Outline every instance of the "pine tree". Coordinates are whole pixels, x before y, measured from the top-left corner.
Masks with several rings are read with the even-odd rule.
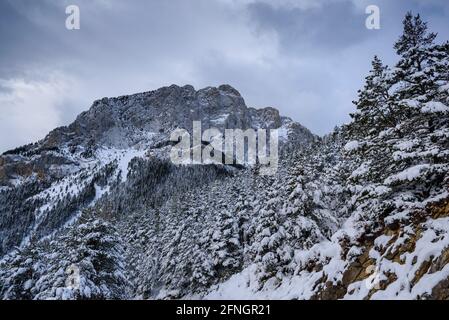
[[[400,57],[400,59],[396,65],[395,76],[395,82],[400,84],[399,90],[395,93],[400,100],[405,99],[419,98],[421,100],[426,99],[426,94],[434,88],[434,84],[432,76],[430,53],[434,46],[434,41],[436,37],[436,33],[428,32],[427,23],[422,20],[419,14],[415,16],[408,12],[403,21],[403,33],[394,45],[395,50]]]
[[[357,125],[352,127],[361,135],[366,136],[367,133],[373,133],[378,132],[383,128],[387,126],[395,126],[397,120],[395,119],[393,111],[390,105],[390,95],[389,91],[391,87],[391,75],[388,66],[383,65],[382,61],[376,56],[375,56],[372,62],[372,68],[366,78],[366,81],[363,90],[358,90],[358,100],[353,102],[357,108],[357,112],[351,115]]]
[[[68,297],[78,299],[112,299],[125,298],[127,295],[126,289],[128,284],[125,274],[125,265],[123,260],[124,252],[119,236],[112,224],[104,220],[98,216],[98,212],[87,211],[82,214],[77,223],[76,227],[71,229],[68,233],[60,238],[56,243],[61,246],[58,249],[61,261],[66,261],[70,263],[64,266],[66,270],[72,268],[76,269],[79,274],[79,282],[77,287],[73,288],[60,287],[51,292],[60,298]],[[63,283],[67,286],[67,280]]]
[[[449,104],[449,101],[446,99],[449,88],[446,86],[449,81],[449,40],[443,44],[439,45],[435,45],[432,49],[430,53],[430,57],[432,69],[433,80],[437,89],[435,93],[431,98],[432,98],[443,103]]]

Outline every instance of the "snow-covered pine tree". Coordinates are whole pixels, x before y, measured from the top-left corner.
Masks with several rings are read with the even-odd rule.
[[[90,299],[111,299],[126,298],[127,294],[126,289],[128,285],[128,280],[125,272],[124,249],[116,229],[113,224],[103,219],[97,211],[86,210],[78,220],[75,228],[71,228],[69,232],[53,243],[59,247],[58,250],[61,256],[60,261],[65,261],[68,265],[64,265],[66,278],[68,273],[67,269],[73,268],[79,274],[78,285],[72,288],[67,288],[67,279],[64,281],[65,287],[52,287],[51,294],[61,298]],[[42,298],[47,294],[45,292]]]
[[[7,299],[19,300],[23,299],[33,299],[33,286],[39,278],[39,273],[40,265],[39,260],[41,252],[36,245],[35,238],[29,242],[34,245],[24,248],[23,250],[17,249],[3,260],[0,264],[0,299]]]
[[[356,129],[352,134],[363,136],[369,134],[379,132],[384,126],[394,126],[396,123],[395,115],[390,104],[390,95],[389,91],[391,87],[391,75],[388,66],[383,65],[382,61],[375,55],[372,62],[372,68],[368,75],[363,89],[358,91],[358,100],[353,102],[358,110],[350,116],[354,119],[354,124],[350,129]]]
[[[360,100],[356,103],[359,113],[352,123],[344,128],[344,135],[349,140],[345,147],[345,151],[359,166],[349,177],[348,186],[357,191],[353,198],[356,210],[363,213],[364,219],[371,222],[364,225],[375,225],[378,218],[382,219],[400,212],[403,217],[424,199],[441,193],[440,185],[447,167],[447,153],[440,151],[448,149],[447,133],[447,119],[449,108],[445,105],[448,95],[447,88],[447,45],[434,45],[436,34],[427,32],[427,24],[420,17],[407,13],[403,23],[404,27],[403,33],[395,44],[395,48],[400,57],[392,79],[384,78],[382,85],[389,86],[390,98],[386,100],[379,96],[366,104],[367,108],[359,108]],[[360,119],[370,116],[370,107],[377,104],[394,112],[395,123],[385,122],[369,135],[360,130]],[[370,76],[365,87],[369,87]],[[377,62],[373,67],[380,68]]]
[[[415,16],[409,11],[403,21],[403,33],[394,45],[395,50],[400,57],[395,70],[395,80],[401,85],[396,92],[400,100],[404,98],[408,95],[418,97],[426,94],[434,85],[430,76],[428,67],[429,65],[430,52],[434,45],[434,41],[436,37],[436,33],[428,32],[427,23],[422,20],[419,14]]]
[[[0,276],[6,283],[1,285],[0,294],[5,299],[116,299],[128,297],[127,290],[129,286],[125,271],[124,253],[119,236],[112,224],[104,220],[95,212],[89,210],[82,213],[78,221],[68,229],[62,229],[61,232],[48,238],[33,242],[23,250],[12,253],[2,261],[2,272]]]
[[[432,49],[430,53],[430,57],[432,69],[433,80],[435,84],[436,91],[434,91],[434,94],[430,96],[431,99],[436,100],[447,105],[449,104],[449,102],[447,99],[447,95],[449,88],[447,84],[449,81],[449,40],[443,44],[439,45],[435,45]]]

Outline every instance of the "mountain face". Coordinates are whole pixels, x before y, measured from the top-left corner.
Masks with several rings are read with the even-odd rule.
[[[273,108],[258,109],[248,108],[239,93],[228,85],[196,91],[190,86],[172,86],[145,93],[96,101],[69,126],[56,129],[41,141],[4,153],[0,158],[0,296],[4,299],[167,299],[191,298],[362,299],[449,299],[449,43],[434,44],[435,37],[419,17],[408,14],[404,20],[404,32],[395,45],[400,61],[391,69],[375,56],[363,89],[359,91],[351,121],[320,139]],[[201,121],[203,128],[277,128],[281,134],[279,168],[275,175],[261,175],[259,164],[241,166],[210,164],[174,165],[167,156],[172,145],[168,136],[176,127],[191,130],[193,121]]]
[[[182,128],[191,131],[193,121],[201,121],[203,129],[214,127],[222,130],[226,128],[238,128],[242,129],[253,128],[265,128],[269,129],[280,128],[291,131],[292,135],[300,139],[310,139],[311,134],[308,130],[294,123],[291,119],[280,116],[278,111],[273,108],[257,109],[246,107],[245,103],[239,92],[227,84],[217,88],[211,87],[196,91],[189,85],[182,87],[173,85],[155,91],[110,99],[106,98],[96,101],[88,111],[79,115],[75,122],[68,126],[54,130],[42,143],[42,147],[50,149],[64,145],[70,148],[70,152],[75,153],[79,151],[90,151],[90,147],[100,146],[115,148],[126,148],[138,146],[152,147],[159,142],[168,140],[169,135],[175,128]]]
[[[95,101],[89,110],[80,114],[74,122],[68,126],[55,129],[42,141],[7,152],[0,157],[0,185],[4,194],[1,200],[3,216],[0,221],[2,241],[0,252],[4,253],[20,243],[23,239],[36,233],[40,236],[52,232],[70,219],[76,211],[93,204],[100,193],[108,188],[109,178],[126,180],[129,162],[135,157],[142,159],[148,159],[153,156],[160,159],[167,158],[170,146],[170,133],[178,127],[191,131],[193,121],[201,121],[203,130],[212,127],[222,130],[230,128],[254,128],[279,129],[283,134],[280,139],[285,143],[307,144],[315,138],[307,129],[288,118],[280,116],[275,108],[258,109],[248,108],[237,90],[227,85],[216,88],[209,87],[196,92],[192,86],[179,87],[174,85],[145,93]]]
[[[168,144],[170,133],[178,127],[191,131],[193,121],[201,121],[202,130],[213,127],[220,130],[237,128],[242,129],[280,129],[284,141],[308,142],[314,139],[310,131],[289,118],[280,116],[278,110],[271,108],[258,109],[248,108],[238,91],[228,85],[223,85],[217,88],[210,87],[197,91],[191,86],[180,87],[173,85],[155,91],[109,99],[105,98],[95,101],[89,110],[80,114],[74,122],[68,126],[55,129],[42,141],[6,152],[0,159],[0,185],[5,187],[18,186],[23,179],[36,174],[41,181],[45,178],[58,179],[75,170],[91,160],[100,149],[116,149],[120,150],[131,149],[159,149]]]

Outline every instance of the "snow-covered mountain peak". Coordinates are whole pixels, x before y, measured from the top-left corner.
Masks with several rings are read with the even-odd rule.
[[[18,209],[11,205],[7,210],[26,210],[22,215],[24,221],[18,223],[21,229],[10,235],[8,228],[3,229],[3,246],[0,252],[4,252],[34,236],[38,237],[52,233],[71,219],[84,208],[92,206],[108,191],[112,190],[115,185],[126,182],[131,163],[137,159],[145,161],[154,158],[167,162],[171,146],[170,133],[177,128],[183,128],[191,132],[193,121],[201,121],[202,130],[213,127],[223,130],[228,128],[253,129],[264,128],[279,129],[281,144],[309,145],[315,138],[308,130],[289,118],[281,117],[277,109],[271,108],[260,109],[248,108],[239,92],[229,85],[224,85],[196,90],[190,85],[182,86],[173,85],[152,91],[125,96],[96,100],[89,110],[81,113],[74,122],[67,126],[56,128],[40,141],[6,152],[0,156],[0,186],[5,193],[20,194],[16,197],[29,206],[20,203]],[[22,194],[22,189],[28,189],[29,193]],[[59,212],[64,206],[64,215]],[[49,226],[49,220],[53,221]]]

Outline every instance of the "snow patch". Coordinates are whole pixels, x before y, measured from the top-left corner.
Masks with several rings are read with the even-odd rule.
[[[349,141],[349,142],[345,144],[344,149],[344,150],[349,152],[357,150],[360,146],[360,143],[358,141],[352,140],[354,141]]]
[[[443,113],[449,112],[449,107],[440,102],[435,101],[431,101],[426,103],[425,103],[423,107],[421,108],[421,112],[426,113],[444,112]]]
[[[385,179],[384,184],[388,184],[387,185],[391,184],[395,182],[407,181],[411,181],[415,179],[420,176],[423,172],[424,171],[428,170],[431,166],[428,164],[421,164],[406,169],[401,172],[400,172]]]

